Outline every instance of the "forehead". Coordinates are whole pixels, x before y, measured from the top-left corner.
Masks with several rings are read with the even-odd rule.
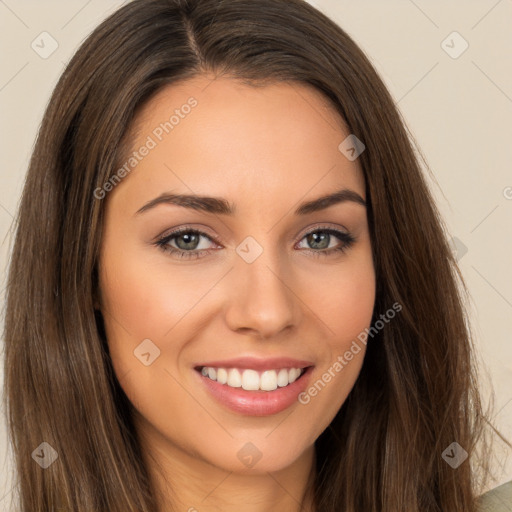
[[[306,196],[345,187],[353,189],[365,198],[364,177],[357,161],[351,162],[339,151],[338,146],[350,133],[343,120],[325,96],[311,86],[298,83],[282,82],[256,87],[228,78],[199,77],[162,88],[137,114],[131,130],[131,151],[135,151],[147,144],[151,148],[119,189],[129,196],[161,193],[173,189],[185,193],[237,197],[242,189],[249,192],[254,201],[275,203],[280,195],[289,202],[297,201]]]

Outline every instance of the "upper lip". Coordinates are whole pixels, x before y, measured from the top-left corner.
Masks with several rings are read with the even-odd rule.
[[[239,357],[237,358],[205,362],[195,365],[195,369],[201,369],[202,367],[225,368],[229,368],[252,369],[258,371],[287,368],[305,368],[313,365],[313,363],[309,361],[295,359],[287,357],[260,358],[252,357]]]

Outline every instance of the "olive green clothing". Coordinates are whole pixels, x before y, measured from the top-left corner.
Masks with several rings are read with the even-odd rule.
[[[479,506],[480,504],[479,512],[512,512],[512,480],[483,494],[479,499]]]

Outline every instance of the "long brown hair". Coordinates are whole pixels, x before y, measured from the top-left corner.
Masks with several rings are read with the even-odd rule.
[[[412,139],[388,91],[363,52],[339,26],[303,0],[134,0],[115,12],[88,37],[68,65],[49,102],[30,163],[17,220],[17,230],[8,280],[5,332],[5,371],[6,407],[17,475],[19,502],[22,512],[65,511],[156,512],[156,501],[131,418],[130,404],[113,372],[100,316],[93,307],[98,296],[97,262],[105,203],[93,193],[111,178],[122,155],[123,144],[137,110],[164,86],[208,72],[228,76],[254,86],[283,81],[308,84],[321,91],[367,149],[358,157],[365,176],[368,216],[377,281],[374,322],[396,301],[403,307],[399,314],[370,340],[359,379],[334,420],[316,442],[315,506],[317,511],[376,512],[474,512],[477,474],[487,475],[487,463],[478,457],[478,444],[488,442],[478,389],[471,331],[465,320],[465,287],[447,239],[445,228],[421,170]],[[469,454],[469,460],[454,470],[441,455],[455,441]],[[43,471],[31,455],[45,441],[58,453],[58,459]]]

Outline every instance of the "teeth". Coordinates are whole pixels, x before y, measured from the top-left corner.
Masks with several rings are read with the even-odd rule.
[[[228,376],[227,385],[231,387],[237,388],[242,386],[242,378],[240,372],[236,369],[232,369],[228,372]]]
[[[226,384],[228,380],[228,375],[227,371],[223,368],[219,368],[217,371],[217,382],[221,383],[222,384]]]
[[[208,367],[204,367],[200,370],[202,375],[218,382],[221,384],[225,384],[231,387],[254,391],[258,390],[267,391],[272,391],[280,387],[284,387],[296,381],[302,374],[305,370],[299,368],[267,370],[260,373],[251,369],[238,369],[234,368],[230,369]]]
[[[275,370],[270,370],[268,371],[264,371],[261,376],[260,383],[260,389],[267,391],[271,391],[277,389],[278,385],[277,380],[277,375]]]
[[[258,390],[260,386],[260,378],[258,374],[255,370],[245,370],[242,374],[242,388],[245,390]]]
[[[277,384],[279,387],[283,387],[289,384],[289,371],[286,369],[281,369],[277,375]]]

